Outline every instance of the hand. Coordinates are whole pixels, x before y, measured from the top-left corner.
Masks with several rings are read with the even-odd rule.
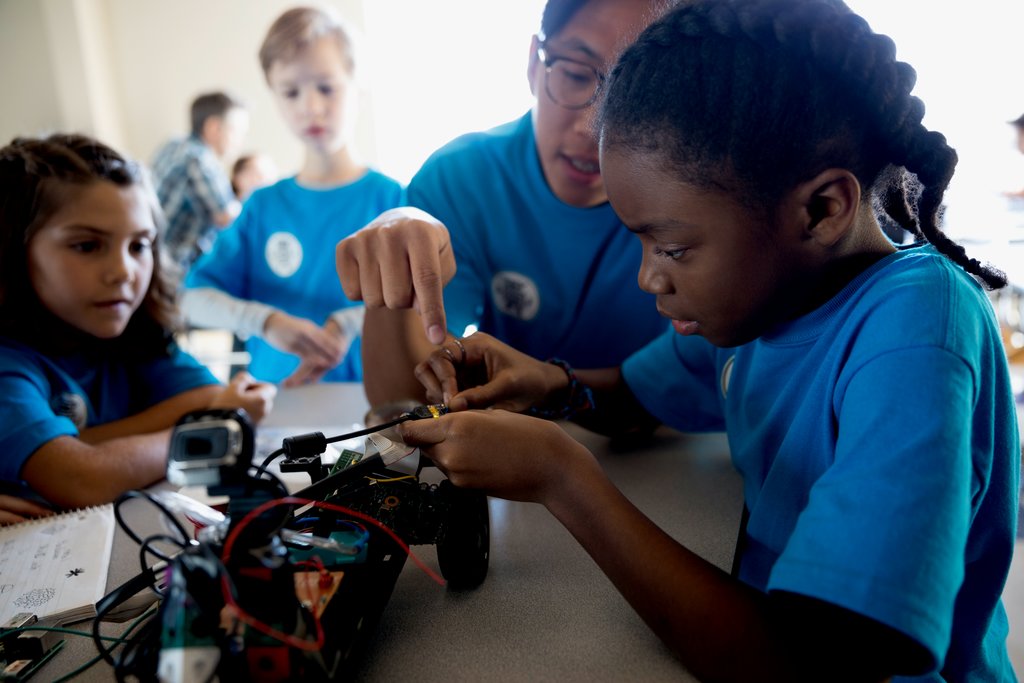
[[[424,454],[438,466],[456,486],[477,489],[501,498],[545,504],[564,486],[599,472],[600,468],[590,452],[554,423],[502,410],[488,411],[469,411],[451,414],[437,419],[405,422],[400,427],[403,440],[408,444],[420,446]]]
[[[238,373],[231,379],[230,383],[219,392],[210,403],[209,408],[241,408],[246,411],[255,424],[259,423],[272,408],[274,399],[278,389],[272,384],[255,380],[249,373],[243,371]]]
[[[295,317],[281,311],[276,311],[267,318],[264,328],[264,339],[272,346],[279,350],[299,356],[300,361],[318,368],[324,367],[328,370],[336,366],[342,359],[347,348],[339,336],[320,326],[306,319]]]
[[[449,341],[414,368],[416,377],[426,389],[428,402],[445,402],[453,412],[472,408],[491,407],[520,412],[541,402],[552,393],[568,386],[568,378],[561,368],[535,359],[514,349],[485,333],[479,332],[460,340],[461,347]]]
[[[337,340],[341,353],[338,361],[332,364],[323,362],[319,356],[301,357],[300,363],[293,373],[282,381],[282,387],[291,388],[317,382],[328,372],[334,368],[344,357],[352,343],[353,338],[345,334],[341,327],[330,317],[324,324],[323,330]]]
[[[365,227],[338,243],[336,250],[337,270],[345,296],[352,301],[362,300],[368,308],[415,309],[419,314],[428,339],[434,344],[441,344],[445,338],[446,320],[443,304],[442,290],[455,274],[456,266],[447,229],[429,214],[410,206],[386,211]]]
[[[0,525],[18,523],[31,518],[48,516],[53,514],[52,510],[25,499],[14,496],[0,494]]]

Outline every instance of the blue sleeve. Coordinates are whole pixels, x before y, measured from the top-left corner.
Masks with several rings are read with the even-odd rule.
[[[146,395],[142,402],[146,407],[154,405],[191,389],[220,383],[207,367],[201,364],[193,357],[175,345],[170,358],[162,358],[141,368],[139,375],[141,388]]]
[[[78,436],[78,430],[70,419],[56,414],[49,401],[50,391],[49,383],[39,367],[7,356],[4,350],[0,348],[0,480],[15,483],[20,482],[22,467],[32,454],[46,443],[60,436]]]
[[[248,299],[252,298],[249,292],[250,270],[248,252],[249,232],[256,223],[256,206],[251,197],[237,219],[218,235],[211,250],[202,256],[188,273],[185,282],[186,288],[213,287],[241,299]]]
[[[781,589],[815,597],[865,615],[905,633],[927,647],[936,662],[941,662],[950,641],[954,604],[964,579],[964,560],[973,500],[985,482],[973,466],[969,424],[977,391],[971,369],[962,359],[942,349],[917,347],[889,353],[856,370],[835,407],[840,427],[834,464],[812,487],[807,505],[769,579],[768,590]]]
[[[662,422],[678,430],[691,432],[722,431],[725,426],[716,358],[717,350],[701,337],[683,337],[670,329],[625,360],[622,367],[623,377],[636,398],[647,411]]]

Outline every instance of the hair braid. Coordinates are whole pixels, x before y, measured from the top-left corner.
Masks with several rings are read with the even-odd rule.
[[[939,229],[944,195],[956,166],[956,153],[941,135],[923,127],[924,104],[911,93],[917,78],[912,66],[896,60],[896,46],[889,37],[874,33],[866,22],[838,0],[693,0],[682,4],[652,25],[625,51],[611,74],[598,121],[604,146],[625,145],[662,152],[680,176],[695,185],[729,190],[752,208],[774,206],[790,188],[828,168],[849,168],[864,189],[865,200],[992,287],[1005,285],[1004,274],[965,255],[964,250]]]

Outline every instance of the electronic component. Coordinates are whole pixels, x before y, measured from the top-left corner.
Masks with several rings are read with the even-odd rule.
[[[37,616],[26,611],[15,615],[0,627],[0,681],[26,681],[63,646],[64,641],[57,633],[47,630],[23,630],[37,624]]]

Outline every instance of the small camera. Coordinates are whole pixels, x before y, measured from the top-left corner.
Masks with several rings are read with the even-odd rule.
[[[173,484],[181,486],[220,486],[236,484],[243,479],[251,463],[254,446],[254,432],[251,422],[243,410],[203,410],[187,414],[178,423],[172,432],[166,478]]]

